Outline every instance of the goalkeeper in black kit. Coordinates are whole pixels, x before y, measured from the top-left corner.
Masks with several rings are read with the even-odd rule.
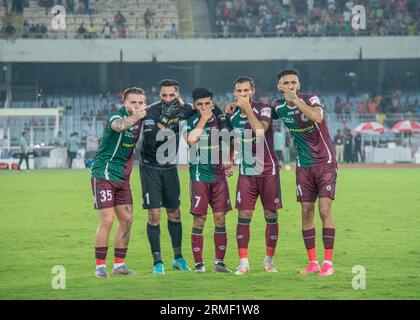
[[[166,209],[168,220],[168,227],[174,252],[173,269],[187,271],[191,270],[183,256],[181,247],[182,239],[182,230],[180,206],[180,185],[176,162],[179,143],[179,125],[180,121],[188,119],[195,113],[191,105],[184,102],[180,96],[178,81],[168,79],[160,81],[160,100],[150,105],[148,109],[148,113],[143,122],[143,132],[141,146],[140,174],[142,190],[143,208],[148,210],[147,234],[153,257],[153,273],[157,275],[165,275],[164,267],[161,255],[160,234],[161,206]]]

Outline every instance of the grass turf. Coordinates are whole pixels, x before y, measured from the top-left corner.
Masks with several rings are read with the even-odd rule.
[[[259,299],[420,299],[420,278],[417,273],[420,262],[420,169],[342,169],[339,174],[336,200],[333,208],[336,230],[334,263],[336,274],[326,278],[315,275],[304,277],[298,275],[298,271],[305,266],[307,259],[301,234],[300,206],[295,200],[294,171],[280,171],[284,207],[279,214],[280,233],[275,261],[278,273],[270,274],[263,271],[262,263],[265,253],[264,221],[261,205],[258,204],[251,227],[250,255],[251,273],[243,276],[211,273],[199,274],[171,270],[172,252],[166,218],[162,219],[161,232],[162,255],[166,268],[166,276],[160,277],[152,275],[152,259],[146,234],[147,213],[141,207],[140,185],[138,170],[134,170],[131,182],[134,200],[135,219],[126,263],[139,274],[132,277],[115,276],[108,279],[94,279],[94,236],[98,221],[93,206],[89,171],[41,170],[28,173],[0,172],[0,299]],[[189,264],[193,265],[190,241],[192,218],[189,212],[188,171],[180,171],[183,232],[183,252]],[[238,263],[235,235],[237,216],[235,209],[227,215],[228,244],[225,262],[233,269]],[[205,228],[204,256],[208,271],[214,259],[213,222],[210,214]],[[66,272],[66,290],[52,290],[52,268],[56,265],[64,265]],[[366,270],[366,290],[352,289],[352,267],[361,264]],[[322,260],[323,252],[320,219],[316,216],[318,260]],[[233,201],[237,175],[230,179],[231,198]],[[112,265],[113,247],[111,242],[107,262],[109,272]]]

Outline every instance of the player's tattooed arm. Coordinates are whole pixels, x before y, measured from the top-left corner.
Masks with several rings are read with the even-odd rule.
[[[302,99],[298,98],[296,92],[290,90],[286,90],[283,95],[286,101],[289,105],[291,105],[295,106],[302,111],[305,115],[307,117],[311,120],[319,124],[320,123],[322,122],[324,117],[323,113],[323,109],[319,106],[312,107],[307,105]]]
[[[130,205],[128,205],[124,207],[125,212],[130,215],[130,219],[127,222],[124,229],[123,238],[123,242],[126,247],[128,246],[130,238],[131,233],[131,229],[133,221],[132,216],[133,215],[132,210],[132,206]]]
[[[142,109],[134,111],[133,112],[129,117],[125,118],[121,118],[113,121],[111,125],[111,127],[114,131],[119,132],[125,131],[135,124],[135,123],[141,119],[143,119],[146,115],[147,114],[146,109],[142,108]]]

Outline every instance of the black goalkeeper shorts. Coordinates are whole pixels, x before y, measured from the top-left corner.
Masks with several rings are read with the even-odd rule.
[[[170,169],[153,167],[141,164],[140,167],[140,174],[142,190],[143,209],[162,208],[160,207],[178,209],[180,205],[180,185],[177,167],[169,168]]]

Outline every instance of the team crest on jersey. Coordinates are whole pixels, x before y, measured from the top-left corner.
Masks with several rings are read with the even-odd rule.
[[[306,115],[302,113],[301,116],[301,120],[305,122],[308,122],[309,120],[306,116]]]
[[[267,108],[269,107],[262,109],[261,112],[261,116],[267,117],[271,117],[271,108]]]

